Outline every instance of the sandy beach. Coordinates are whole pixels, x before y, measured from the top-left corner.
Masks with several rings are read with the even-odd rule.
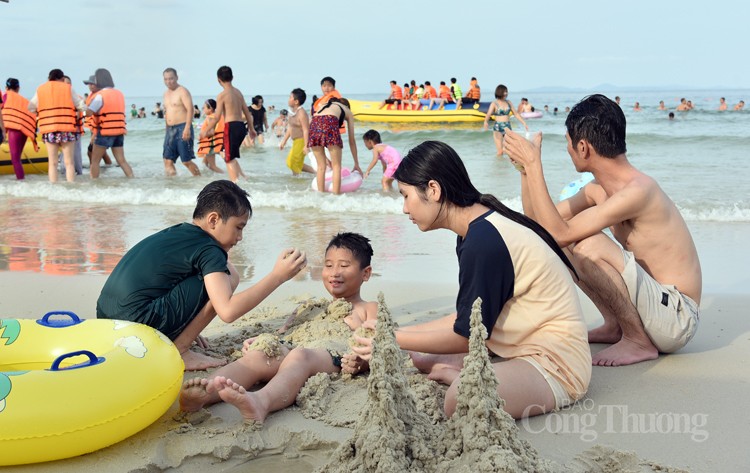
[[[628,367],[614,368],[595,367],[588,395],[569,409],[516,422],[518,438],[528,441],[540,458],[571,471],[746,471],[748,464],[745,442],[750,419],[746,398],[749,377],[743,363],[750,357],[750,337],[745,319],[748,295],[708,294],[703,297],[701,326],[693,341],[678,353]],[[271,467],[287,471],[312,471],[327,464],[337,446],[352,439],[358,417],[367,397],[367,378],[361,375],[350,380],[318,375],[310,380],[314,387],[300,404],[271,415],[259,431],[248,428],[234,407],[218,403],[184,423],[176,421],[177,403],[149,428],[113,446],[83,456],[48,463],[4,468],[10,472],[60,472],[99,471],[122,472],[171,471],[264,471]],[[34,318],[52,309],[69,310],[91,318],[104,275],[53,276],[39,273],[0,272],[0,312],[4,317]],[[319,281],[291,281],[233,326],[214,322],[206,331],[215,355],[236,356],[242,340],[249,335],[279,326],[301,298],[323,296]],[[382,290],[394,321],[402,326],[451,312],[456,289],[454,285],[397,284],[380,281],[363,286],[363,297],[374,300]],[[418,380],[413,384],[419,409],[438,417],[442,387]],[[585,310],[589,327],[598,325],[601,317],[587,300]]]

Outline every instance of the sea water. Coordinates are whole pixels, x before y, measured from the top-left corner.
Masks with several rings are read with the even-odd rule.
[[[87,168],[75,183],[49,184],[46,175],[29,175],[20,183],[12,176],[0,176],[0,270],[22,270],[66,274],[110,272],[125,251],[147,235],[178,222],[190,220],[198,191],[209,182],[227,175],[213,173],[201,165],[202,176],[194,177],[177,161],[177,177],[165,178],[162,155],[165,121],[149,115],[144,119],[129,119],[124,151],[136,177],[128,180],[116,166],[105,168],[99,181],[90,181]],[[619,93],[627,120],[628,157],[634,165],[656,179],[675,202],[696,237],[708,289],[733,290],[743,281],[722,281],[727,264],[738,266],[737,257],[722,251],[742,247],[750,229],[750,112],[716,111],[721,95],[731,105],[750,98],[750,91],[643,91]],[[254,214],[242,240],[229,254],[248,284],[268,273],[283,247],[300,247],[308,252],[311,269],[297,277],[319,279],[323,252],[330,237],[340,231],[357,231],[371,238],[375,253],[373,264],[375,276],[393,281],[434,280],[448,283],[456,280],[455,235],[444,230],[422,234],[402,213],[402,201],[397,192],[383,194],[380,183],[382,168],[378,163],[358,192],[337,196],[310,191],[311,175],[293,176],[284,164],[291,144],[281,152],[278,139],[269,130],[265,143],[243,149],[239,162],[249,180],[240,183],[250,193]],[[491,132],[482,129],[482,123],[444,124],[385,124],[356,122],[354,130],[361,168],[366,169],[373,156],[362,143],[362,134],[371,128],[379,131],[383,140],[404,154],[424,140],[441,140],[452,146],[463,159],[474,183],[481,192],[494,194],[511,208],[521,211],[519,175],[506,158],[497,158]],[[566,150],[565,110],[587,94],[578,92],[525,93],[509,97],[516,104],[523,95],[538,109],[549,108],[542,118],[526,120],[530,130],[543,133],[543,164],[548,187],[554,198],[566,184],[578,178]],[[269,125],[286,105],[287,96],[265,96],[265,107],[275,106],[268,116]],[[692,100],[697,109],[687,112],[676,112],[674,121],[667,118],[682,96]],[[127,97],[128,107],[132,103],[149,111],[161,97]],[[351,167],[353,162],[345,134],[344,166]],[[350,96],[360,100],[381,100],[381,94]],[[657,110],[659,100],[665,100],[668,111]],[[523,130],[521,124],[512,118],[513,130]],[[639,101],[643,111],[633,111],[634,101]],[[208,97],[194,97],[199,106]]]

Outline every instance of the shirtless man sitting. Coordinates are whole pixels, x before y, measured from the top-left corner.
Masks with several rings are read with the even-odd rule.
[[[206,120],[208,124],[206,128],[206,133],[212,133],[215,125],[222,115],[225,121],[224,137],[225,159],[228,175],[232,182],[237,182],[240,177],[245,177],[237,160],[240,156],[240,147],[246,134],[252,138],[256,137],[253,118],[245,101],[243,94],[232,85],[233,75],[232,69],[228,66],[221,66],[217,72],[217,80],[224,90],[217,96],[217,105],[214,115]],[[205,138],[203,131],[199,138]]]
[[[165,171],[168,176],[176,175],[175,163],[178,157],[194,176],[200,176],[200,171],[198,167],[193,161],[195,157],[193,147],[194,137],[192,123],[194,106],[190,92],[184,87],[178,84],[178,78],[176,70],[172,68],[166,68],[163,73],[163,77],[167,90],[164,94],[163,101],[165,109],[166,132],[164,144],[163,156]]]
[[[593,364],[604,366],[626,365],[657,358],[659,353],[669,353],[679,350],[691,340],[698,326],[702,281],[701,267],[694,243],[684,219],[673,202],[653,179],[634,167],[627,159],[625,139],[626,120],[621,108],[603,95],[591,95],[577,104],[566,118],[568,152],[577,171],[593,173],[595,179],[570,198],[555,205],[549,195],[543,173],[541,159],[541,135],[533,143],[511,131],[506,132],[506,152],[521,170],[521,189],[524,212],[545,227],[569,254],[579,276],[578,285],[592,300],[605,319],[602,326],[588,332],[589,342],[613,344],[593,356]],[[602,232],[606,227],[610,229],[615,241]]]

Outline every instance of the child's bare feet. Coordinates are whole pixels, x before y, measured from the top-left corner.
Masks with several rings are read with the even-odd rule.
[[[191,350],[187,350],[181,354],[185,367],[185,371],[200,371],[222,366],[226,364],[226,360],[214,358]]]
[[[211,395],[206,391],[210,383],[208,379],[196,377],[184,382],[181,390],[179,394],[179,400],[180,410],[186,412],[195,412],[199,410],[211,401]]]
[[[247,392],[244,387],[234,382],[230,379],[219,376],[213,379],[214,386],[222,400],[236,407],[246,422],[263,422],[268,414],[268,409],[263,404],[260,399],[255,393]]]

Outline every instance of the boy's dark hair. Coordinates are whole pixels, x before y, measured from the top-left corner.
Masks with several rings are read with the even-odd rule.
[[[440,85],[446,85],[445,81],[440,81]]]
[[[573,107],[565,121],[568,134],[574,147],[581,140],[585,140],[603,157],[613,158],[626,152],[626,119],[621,107],[615,102],[601,94],[595,94],[586,97]]]
[[[217,180],[208,184],[202,189],[197,198],[197,204],[193,214],[193,219],[199,219],[214,211],[218,213],[225,223],[230,217],[239,217],[247,214],[249,219],[252,215],[252,209],[247,192],[234,183],[228,180]]]
[[[364,133],[363,138],[364,140],[368,140],[371,141],[376,144],[380,144],[381,142],[381,138],[379,132],[373,129],[371,129]]]
[[[431,85],[430,81],[425,81],[425,82],[424,84],[429,86],[430,85]]]
[[[373,254],[373,250],[370,244],[370,240],[358,233],[346,232],[340,233],[333,237],[326,248],[326,254],[331,247],[350,250],[355,260],[359,262],[361,270],[371,265],[371,258]]]
[[[452,83],[456,83],[457,81],[457,79],[455,78],[451,78],[450,81]]]
[[[300,88],[296,88],[291,91],[291,95],[298,101],[300,106],[304,104],[306,100],[306,94],[304,90]]]
[[[326,82],[330,82],[335,89],[336,82],[332,77],[328,76],[327,76],[322,79],[321,80],[320,84],[321,86]]]
[[[63,71],[59,69],[53,69],[49,72],[48,76],[48,80],[51,81],[58,81],[62,79],[63,79],[64,75]]]
[[[221,66],[217,71],[217,77],[220,81],[225,82],[231,82],[233,79],[233,74],[232,69],[228,66]]]

